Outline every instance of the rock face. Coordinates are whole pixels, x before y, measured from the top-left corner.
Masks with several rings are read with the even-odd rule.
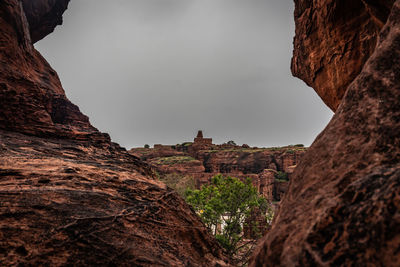
[[[295,0],[295,6],[296,36],[294,42],[294,51],[292,61],[292,71],[295,76],[300,78],[313,88],[330,108],[335,112],[338,107],[348,86],[360,72],[364,64],[373,52],[375,48],[379,32],[385,23],[394,0]]]
[[[376,48],[363,67],[361,72],[350,85],[334,117],[327,127],[317,138],[296,169],[290,183],[289,189],[282,202],[270,232],[266,235],[264,243],[259,246],[253,258],[252,266],[400,266],[400,254],[398,249],[400,245],[400,134],[400,0],[393,5],[388,21],[380,32]],[[377,5],[374,14],[386,14],[386,1],[380,1],[381,5]],[[314,9],[327,1],[313,1],[320,5],[302,7]],[[324,24],[316,24],[317,31],[324,28]],[[359,29],[355,28],[350,34],[359,34]],[[321,43],[331,41],[318,39],[314,41]],[[304,2],[297,0],[297,9]],[[311,63],[306,61],[302,64],[306,66]],[[362,9],[352,11],[364,13]],[[372,5],[373,1],[364,1]],[[351,3],[359,1],[347,1]]]
[[[88,119],[66,97],[56,73],[34,48],[31,40],[36,41],[48,33],[60,22],[68,1],[23,1],[24,5],[18,0],[1,0],[0,5],[0,219],[0,266],[64,266],[68,265],[93,266],[227,266],[227,259],[216,241],[209,233],[191,208],[175,193],[153,178],[154,174],[146,164],[111,142],[107,134],[102,134],[90,124]]]
[[[29,27],[20,1],[8,0],[0,3],[0,99],[0,129],[38,136],[46,137],[51,136],[59,138],[72,138],[90,140],[94,143],[110,142],[108,135],[99,133],[96,128],[90,125],[88,118],[80,112],[78,107],[71,103],[66,97],[57,74],[40,54],[34,49],[30,38]],[[38,5],[41,1],[30,1],[33,6]]]
[[[174,146],[162,145],[157,144],[153,148],[134,148],[129,151],[132,155],[136,156],[145,161],[157,171],[160,175],[177,174],[184,176],[190,176],[194,178],[198,188],[204,184],[208,184],[213,176],[220,174],[228,176],[236,177],[240,179],[251,178],[254,184],[258,189],[260,193],[270,201],[279,201],[282,195],[286,192],[288,180],[290,179],[293,169],[301,159],[307,148],[300,146],[292,146],[277,148],[254,148],[223,144],[224,145],[214,145],[211,138],[203,138],[201,130],[193,142],[189,142]],[[279,173],[287,174],[284,178],[279,181],[275,181],[275,176]]]
[[[32,42],[34,43],[42,39],[49,34],[53,32],[56,26],[62,24],[62,15],[67,8],[70,0],[34,0],[36,1],[28,0],[22,0],[24,12],[25,12],[30,28],[30,33]]]
[[[224,257],[221,249],[195,214],[179,196],[160,182],[150,178],[151,173],[145,165],[127,153],[114,148],[106,149],[86,145],[74,140],[46,139],[8,132],[0,131],[1,144],[0,151],[0,246],[0,261],[2,266],[32,265],[39,266],[50,264],[54,266],[76,265],[89,266],[225,266]]]

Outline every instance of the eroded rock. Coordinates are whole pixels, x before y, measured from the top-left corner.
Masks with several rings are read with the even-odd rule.
[[[0,131],[0,136],[2,148],[0,154],[0,260],[1,266],[16,266],[20,265],[39,266],[45,265],[60,266],[212,266],[227,266],[227,259],[217,241],[213,238],[194,212],[177,194],[160,182],[151,178],[152,174],[147,165],[116,147],[102,148],[87,146],[76,140],[44,139],[11,132]]]
[[[109,143],[110,139],[107,134],[102,134],[89,123],[88,117],[82,114],[77,106],[73,104],[67,99],[57,74],[33,46],[29,34],[29,27],[20,1],[6,0],[0,2],[0,63],[0,107],[0,129],[38,136],[48,137],[84,139],[93,143]]]
[[[291,180],[289,189],[282,202],[271,229],[255,254],[251,266],[382,266],[398,266],[400,262],[400,254],[398,250],[400,243],[400,134],[400,1],[396,1],[386,24],[381,31],[376,49],[364,66],[361,72],[350,85],[335,115],[327,127],[317,138],[296,169]],[[314,27],[323,28],[324,24],[316,24]],[[323,1],[318,1],[321,6]]]
[[[165,266],[227,266],[228,261],[217,241],[213,238],[195,213],[180,197],[154,178],[154,174],[148,165],[112,142],[107,134],[100,133],[66,96],[56,73],[34,48],[31,42],[41,38],[53,29],[61,20],[61,15],[69,1],[24,1],[24,8],[19,0],[1,0],[0,5],[0,206],[0,265],[5,266]],[[32,28],[29,32],[28,20]]]
[[[54,31],[55,27],[62,24],[62,15],[67,8],[70,0],[34,0],[36,1],[28,0],[22,0],[23,6],[29,25],[30,35],[33,43],[35,43]]]
[[[292,73],[304,81],[315,90],[322,99],[332,110],[336,111],[347,88],[360,72],[363,66],[375,49],[378,35],[386,21],[394,0],[385,0],[381,1],[373,0],[295,0],[295,9],[296,35],[294,41],[294,49],[292,61]]]

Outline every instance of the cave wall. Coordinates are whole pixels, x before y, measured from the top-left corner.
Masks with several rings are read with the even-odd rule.
[[[229,261],[219,244],[211,235],[195,213],[176,193],[154,178],[154,174],[148,165],[111,142],[108,135],[100,132],[90,124],[88,117],[82,114],[66,97],[57,74],[35,48],[32,44],[49,33],[62,21],[62,14],[69,2],[62,0],[39,0],[35,1],[1,0],[0,5],[0,208],[0,266],[229,266]]]
[[[65,9],[57,10],[56,14],[44,13],[46,18],[43,22],[47,28],[45,30],[38,26],[40,22],[39,18],[42,10],[38,6],[42,1],[25,1],[25,2],[6,0],[0,3],[0,63],[0,107],[0,129],[20,132],[28,135],[64,138],[92,138],[101,141],[109,141],[108,135],[99,133],[89,122],[88,117],[82,114],[77,106],[71,103],[67,98],[58,76],[48,63],[33,46],[32,42],[38,35],[42,37],[54,29],[55,23],[49,22],[51,16],[57,22],[61,21],[62,13]],[[24,9],[30,10],[32,7],[35,12],[29,12],[28,21]],[[29,23],[29,19],[33,24],[33,28]],[[54,3],[60,3],[57,1],[48,1]]]
[[[251,266],[400,266],[400,254],[398,250],[400,244],[400,91],[400,1],[396,1],[391,8],[390,14],[379,34],[374,33],[370,35],[356,27],[348,29],[350,35],[365,36],[364,40],[378,39],[373,52],[362,66],[362,70],[353,80],[345,73],[337,79],[349,80],[350,84],[332,120],[314,142],[294,172],[288,190],[275,217],[272,228],[257,249],[253,257]],[[336,1],[336,5],[328,5],[329,1],[296,1],[296,27],[303,25],[298,15],[307,11],[307,15],[325,10],[329,14],[334,14],[335,8],[341,1]],[[304,75],[314,76],[312,65],[321,63],[321,57],[313,57],[317,51],[300,51],[305,57],[298,57],[299,36],[294,53],[294,64],[304,64]],[[364,6],[370,7],[375,20],[384,19],[390,6],[390,1],[363,1]],[[335,34],[332,41],[329,36],[321,37],[315,36],[313,47],[320,47],[335,40],[340,43]],[[353,19],[366,16],[366,8],[351,9]],[[326,31],[330,26],[316,21],[312,26],[315,32]],[[346,5],[359,5],[354,1],[346,1]],[[332,88],[333,93],[339,95],[338,89]],[[302,29],[297,29],[296,34],[302,33]],[[304,48],[311,43],[305,41]],[[314,85],[317,92],[319,85]],[[331,79],[327,76],[328,85]],[[349,58],[350,64],[355,63]]]
[[[294,48],[291,68],[293,75],[301,79],[315,90],[328,107],[336,111],[347,88],[360,72],[363,66],[375,49],[379,32],[385,23],[394,0],[386,0],[382,1],[372,0],[367,1],[361,0],[295,0],[295,14],[296,34],[294,40]]]

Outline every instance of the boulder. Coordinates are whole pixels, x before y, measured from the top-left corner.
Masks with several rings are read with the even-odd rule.
[[[59,0],[41,0],[35,1],[1,0],[0,5],[0,206],[0,265],[5,266],[226,266],[230,263],[218,243],[211,235],[195,213],[177,194],[155,179],[155,175],[148,165],[112,142],[107,134],[100,133],[66,96],[56,73],[34,48],[32,43],[42,38],[61,22],[61,16],[69,1]]]
[[[283,199],[270,231],[254,253],[251,266],[400,266],[400,254],[398,249],[400,245],[400,134],[400,0],[393,5],[389,18],[381,31],[374,51],[364,65],[361,71],[348,87],[346,93],[333,118],[324,131],[320,134],[297,167],[291,179],[289,189]],[[340,2],[343,8],[348,5],[357,5],[358,1],[336,1],[337,5],[328,5],[329,1],[296,1],[297,26],[301,25],[298,15],[308,9],[307,14],[314,19],[316,11],[326,10],[326,16],[343,15],[342,19],[336,16],[334,22],[350,18],[344,13],[334,13]],[[351,27],[348,34],[362,36],[366,41],[372,36],[356,27]],[[320,63],[320,58],[317,56],[301,61],[304,66]],[[314,32],[319,32],[331,26],[316,22],[312,26]],[[314,40],[315,44],[305,43],[304,47],[333,42],[319,37]],[[355,19],[366,11],[361,5],[359,9],[350,9]],[[383,9],[378,8],[372,14],[380,14],[386,15],[386,1],[381,1]],[[296,45],[294,57],[299,53]],[[372,5],[373,1],[362,1]],[[313,70],[308,70],[307,74],[312,74]],[[297,34],[303,32],[298,28]],[[332,35],[334,41],[337,35]],[[337,89],[331,89],[335,94]]]
[[[28,0],[22,0],[23,8],[25,12],[27,20],[29,24],[29,29],[32,42],[35,43],[54,31],[55,27],[62,24],[62,15],[67,8],[70,0],[34,0],[36,1]]]
[[[295,0],[295,13],[296,33],[294,41],[294,49],[292,61],[292,71],[295,76],[300,78],[315,90],[331,110],[336,111],[347,88],[360,72],[363,66],[375,49],[379,32],[385,23],[394,0]]]

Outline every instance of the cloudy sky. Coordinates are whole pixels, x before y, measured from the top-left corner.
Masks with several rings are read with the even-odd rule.
[[[310,145],[332,116],[332,112],[326,107],[313,90],[299,80],[291,76],[290,67],[294,29],[292,0],[76,0],[72,0],[64,16],[64,24],[56,29],[54,33],[35,45],[59,74],[68,98],[80,107],[81,111],[90,117],[91,123],[102,131],[110,133],[113,140],[128,148],[158,143],[173,144],[191,140],[200,128],[207,137],[212,137],[215,144],[233,140],[240,144],[246,143],[252,146],[277,146],[301,143]]]

